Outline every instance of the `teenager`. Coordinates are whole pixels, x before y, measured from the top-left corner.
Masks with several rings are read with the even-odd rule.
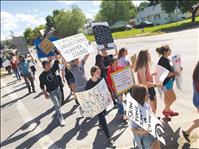
[[[199,61],[198,61],[193,72],[192,78],[193,78],[193,103],[196,108],[199,114]],[[190,138],[189,137],[192,131],[197,128],[199,127],[199,119],[195,119],[192,124],[186,131],[182,130],[183,135],[186,140],[186,141],[190,142]]]
[[[117,56],[118,52],[117,48],[115,48],[115,52],[113,56],[113,54],[108,54],[107,50],[109,49],[105,48],[102,50],[102,55],[104,59],[104,65],[106,69],[107,69],[109,65],[111,60],[116,56]]]
[[[92,77],[90,78],[92,79],[88,80],[86,85],[85,90],[88,90],[94,87],[102,80],[101,75],[101,71],[98,66],[95,66],[91,68],[91,72],[90,72]],[[110,134],[108,128],[105,116],[105,109],[104,111],[98,114],[97,116],[99,120],[99,123],[106,137],[107,141],[108,144],[113,148],[115,148],[116,147],[113,140],[110,138]]]
[[[129,120],[129,126],[131,129],[133,133],[134,137],[134,139],[139,149],[143,149],[144,146],[144,149],[160,149],[160,145],[159,141],[150,134],[149,133],[149,132],[141,128],[141,127],[131,120]],[[135,85],[130,93],[133,99],[134,99],[142,106],[147,110],[151,111],[151,108],[149,103],[148,102],[148,92],[146,87],[142,85]]]
[[[163,83],[164,99],[165,107],[162,113],[163,113],[166,118],[170,119],[170,117],[174,116],[178,116],[179,113],[177,112],[172,111],[170,107],[174,102],[176,99],[176,95],[173,89],[173,85],[175,77],[175,76],[179,75],[179,72],[175,72],[170,63],[170,59],[168,58],[171,54],[171,50],[169,46],[167,45],[160,47],[156,49],[157,53],[161,56],[158,62],[158,66],[159,65],[167,69],[169,72],[168,76],[166,78]]]
[[[127,49],[123,48],[121,48],[118,53],[118,66],[123,67],[130,66],[130,61],[128,57],[128,53]]]
[[[156,113],[157,105],[156,93],[154,88],[157,87],[157,86],[154,82],[153,84],[153,78],[151,73],[150,70],[151,57],[148,51],[149,50],[141,50],[138,55],[138,56],[135,67],[135,72],[137,72],[138,83],[141,84],[145,85],[148,89],[149,96],[150,100],[150,104],[154,113]],[[162,86],[163,85],[158,85],[158,86]]]
[[[43,93],[44,94],[46,99],[52,98],[51,99],[54,105],[58,120],[59,120],[60,124],[60,126],[64,126],[65,124],[63,116],[61,112],[61,108],[62,96],[60,89],[59,79],[58,81],[56,74],[56,73],[59,68],[59,61],[60,60],[56,59],[51,67],[51,61],[43,61],[42,64],[44,71],[40,74],[39,78],[40,84],[40,88],[42,89]],[[61,53],[60,54],[59,52],[60,56],[62,56]]]

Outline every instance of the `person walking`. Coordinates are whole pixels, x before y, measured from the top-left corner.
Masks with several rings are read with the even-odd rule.
[[[11,63],[10,63],[13,71],[15,74],[17,80],[21,80],[20,74],[18,69],[17,62],[13,57],[11,60]]]

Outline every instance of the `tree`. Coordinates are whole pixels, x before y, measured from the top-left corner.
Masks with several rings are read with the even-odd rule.
[[[95,21],[106,21],[111,25],[112,25],[116,22],[120,20],[121,21],[128,21],[136,15],[136,9],[132,2],[133,1],[128,0],[118,1],[113,1],[103,0],[100,6],[100,10],[97,14],[95,18]]]
[[[143,2],[141,3],[140,4],[137,8],[137,10],[138,12],[143,10],[150,5],[149,4],[148,2]]]
[[[84,14],[81,10],[81,9],[76,6],[72,6],[72,10],[65,11],[63,10],[59,11],[59,13],[55,16],[54,20],[56,32],[58,36],[63,37],[70,36],[78,33],[81,28],[82,28],[86,21],[86,18]]]
[[[188,11],[192,13],[192,21],[194,24],[195,20],[196,13],[199,7],[199,1],[197,0],[175,0],[171,1],[161,0],[150,0],[150,3],[157,4],[155,3],[160,2],[161,4],[161,6],[163,9],[164,10],[168,13],[170,13],[174,12],[176,8],[178,8],[184,13],[188,12]]]
[[[46,28],[47,32],[51,30],[53,28],[55,28],[55,24],[54,19],[59,13],[61,11],[57,10],[54,10],[53,13],[53,15],[48,15],[46,18]]]

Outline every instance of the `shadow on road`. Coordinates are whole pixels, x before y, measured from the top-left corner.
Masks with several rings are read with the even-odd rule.
[[[33,131],[39,126],[40,122],[40,120],[49,114],[54,110],[54,107],[52,107],[52,108],[43,113],[34,119],[26,123],[13,133],[5,140],[1,143],[0,147],[2,147],[15,142],[26,136],[28,134]],[[20,131],[23,131],[27,129],[28,129],[28,128],[31,124],[35,123],[36,123],[36,125],[33,129],[26,132],[20,134],[14,137],[12,137]]]
[[[39,98],[42,94],[43,96],[43,92],[39,92],[41,93],[37,93],[39,94],[32,98],[34,99]]]
[[[1,87],[1,89],[8,87],[16,83],[18,80],[14,80],[16,81],[12,81],[6,84],[8,85]]]
[[[9,95],[19,91],[28,87],[24,86],[20,88],[19,88],[8,93],[1,97],[2,98],[9,96]]]

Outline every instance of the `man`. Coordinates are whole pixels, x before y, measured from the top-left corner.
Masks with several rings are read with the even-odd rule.
[[[48,98],[50,97],[54,105],[58,120],[59,120],[60,124],[61,127],[65,126],[65,124],[63,116],[61,112],[61,106],[62,96],[59,85],[59,82],[56,76],[56,72],[59,68],[59,60],[56,59],[54,62],[53,66],[51,68],[51,64],[50,61],[43,61],[42,64],[44,71],[40,74],[39,78],[40,82],[40,88],[42,89],[43,93],[44,94],[46,99],[50,99]],[[61,57],[62,57],[61,53],[59,53]]]
[[[27,62],[23,56],[20,56],[19,59],[19,68],[20,72],[24,79],[30,95],[31,91],[31,87],[32,87],[32,91],[35,92],[35,88],[33,79],[32,75],[30,71],[29,63]],[[30,84],[31,82],[31,86],[30,88]]]

